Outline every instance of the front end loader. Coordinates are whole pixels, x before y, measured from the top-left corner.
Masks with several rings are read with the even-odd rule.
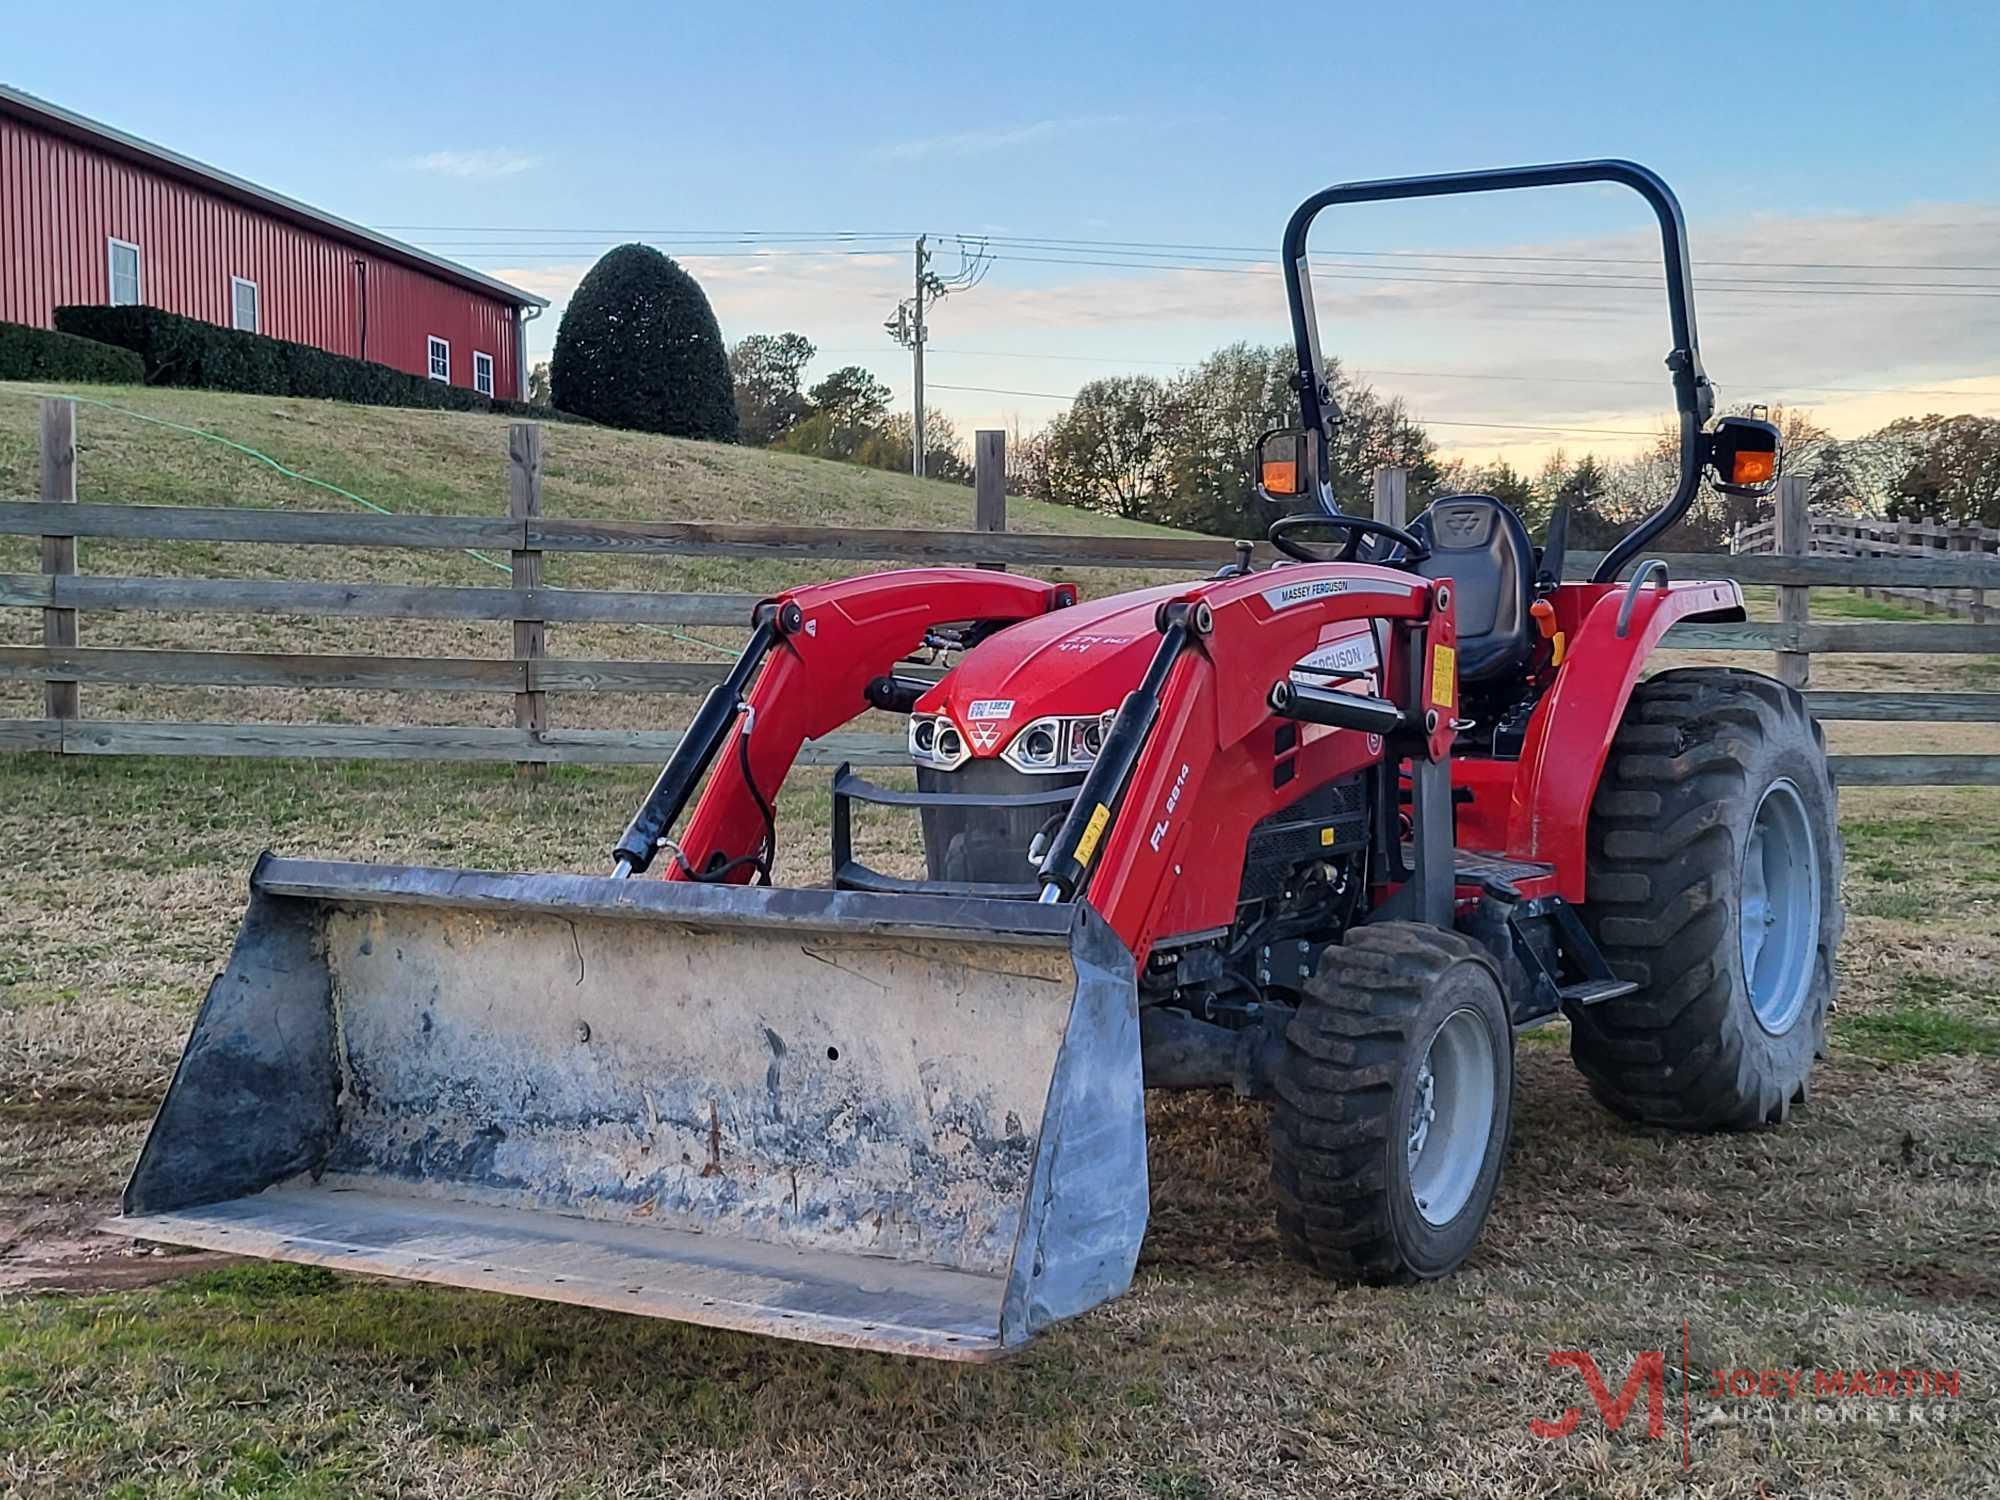
[[[1734,584],[1676,581],[1644,548],[1688,509],[1704,476],[1744,494],[1775,484],[1779,444],[1769,423],[1714,417],[1696,345],[1681,214],[1665,183],[1634,163],[1606,161],[1345,185],[1308,198],[1285,232],[1301,419],[1258,445],[1259,488],[1307,508],[1272,527],[1279,562],[1081,603],[1071,588],[978,569],[912,569],[790,589],[758,606],[744,653],[706,699],[599,877],[262,859],[235,952],[210,991],[126,1193],[119,1229],[145,1238],[947,1360],[994,1357],[1128,1286],[1147,1222],[1146,1088],[1226,1088],[1269,1102],[1280,1239],[1296,1261],[1341,1281],[1442,1277],[1471,1253],[1497,1192],[1512,1130],[1516,1032],[1566,1015],[1575,1059],[1597,1097],[1625,1117],[1694,1130],[1775,1125],[1804,1097],[1832,997],[1841,855],[1823,746],[1795,691],[1742,671],[1641,672],[1676,622],[1743,618]],[[1405,528],[1338,512],[1327,467],[1339,421],[1312,317],[1305,233],[1330,205],[1583,182],[1634,187],[1663,230],[1682,465],[1676,493],[1579,582],[1565,582],[1562,517],[1537,547],[1514,512],[1485,495],[1442,496]],[[778,793],[803,746],[872,709],[903,718],[915,790],[836,771],[824,884],[774,887]],[[857,855],[857,807],[915,818],[924,874],[880,872]]]

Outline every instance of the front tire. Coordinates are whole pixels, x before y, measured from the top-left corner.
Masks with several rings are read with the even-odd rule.
[[[1824,1052],[1826,1019],[1835,994],[1835,954],[1844,925],[1840,899],[1842,860],[1836,801],[1821,734],[1796,691],[1768,677],[1729,668],[1664,672],[1634,690],[1600,780],[1590,818],[1585,924],[1617,974],[1640,985],[1633,995],[1572,1012],[1572,1056],[1601,1102],[1628,1119],[1688,1130],[1741,1129],[1784,1122],[1792,1105],[1804,1101],[1813,1060]]]
[[[1486,951],[1458,934],[1415,923],[1389,922],[1352,930],[1341,945],[1327,950],[1286,1033],[1272,1120],[1273,1173],[1280,1240],[1288,1254],[1328,1277],[1377,1283],[1432,1279],[1456,1269],[1476,1242],[1498,1190],[1511,1131],[1514,1084],[1513,1034],[1496,969]]]

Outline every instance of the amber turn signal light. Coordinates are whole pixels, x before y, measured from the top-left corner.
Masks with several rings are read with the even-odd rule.
[[[1773,452],[1739,450],[1733,455],[1731,482],[1740,485],[1767,484],[1775,476],[1777,455]]]

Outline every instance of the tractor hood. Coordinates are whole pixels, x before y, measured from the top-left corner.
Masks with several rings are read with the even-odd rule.
[[[1018,623],[975,646],[914,708],[918,714],[945,713],[966,732],[966,741],[976,759],[996,757],[1022,725],[1048,715],[1087,716],[1114,709],[1139,682],[1160,641],[1154,617],[1160,604],[1187,594],[1189,583],[1181,582],[1081,603]]]
[[[944,714],[960,727],[973,759],[997,758],[1022,726],[1046,716],[1085,717],[1116,709],[1142,678],[1161,640],[1155,618],[1160,604],[1187,596],[1190,585],[1185,581],[1084,602],[1012,625],[968,651],[956,666],[914,705],[915,714]],[[1371,628],[1363,621],[1343,621],[1327,627],[1317,648],[1293,667],[1299,680],[1334,686],[1357,678],[1363,690],[1375,691],[1379,658]]]

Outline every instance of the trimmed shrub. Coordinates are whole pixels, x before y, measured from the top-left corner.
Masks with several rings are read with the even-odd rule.
[[[145,306],[69,306],[56,308],[55,321],[64,332],[129,350],[140,360],[146,384],[337,400],[358,404],[493,412],[546,419],[556,414],[520,402],[491,399],[471,390],[293,342],[241,331]]]
[[[71,334],[0,321],[0,379],[77,381],[136,385],[144,382],[145,372],[143,360],[131,350]]]
[[[739,432],[733,385],[719,328],[705,293],[691,276],[656,248],[630,243],[606,253],[583,279],[562,318],[551,363],[552,394],[555,407],[608,425],[690,438],[734,442]]]

